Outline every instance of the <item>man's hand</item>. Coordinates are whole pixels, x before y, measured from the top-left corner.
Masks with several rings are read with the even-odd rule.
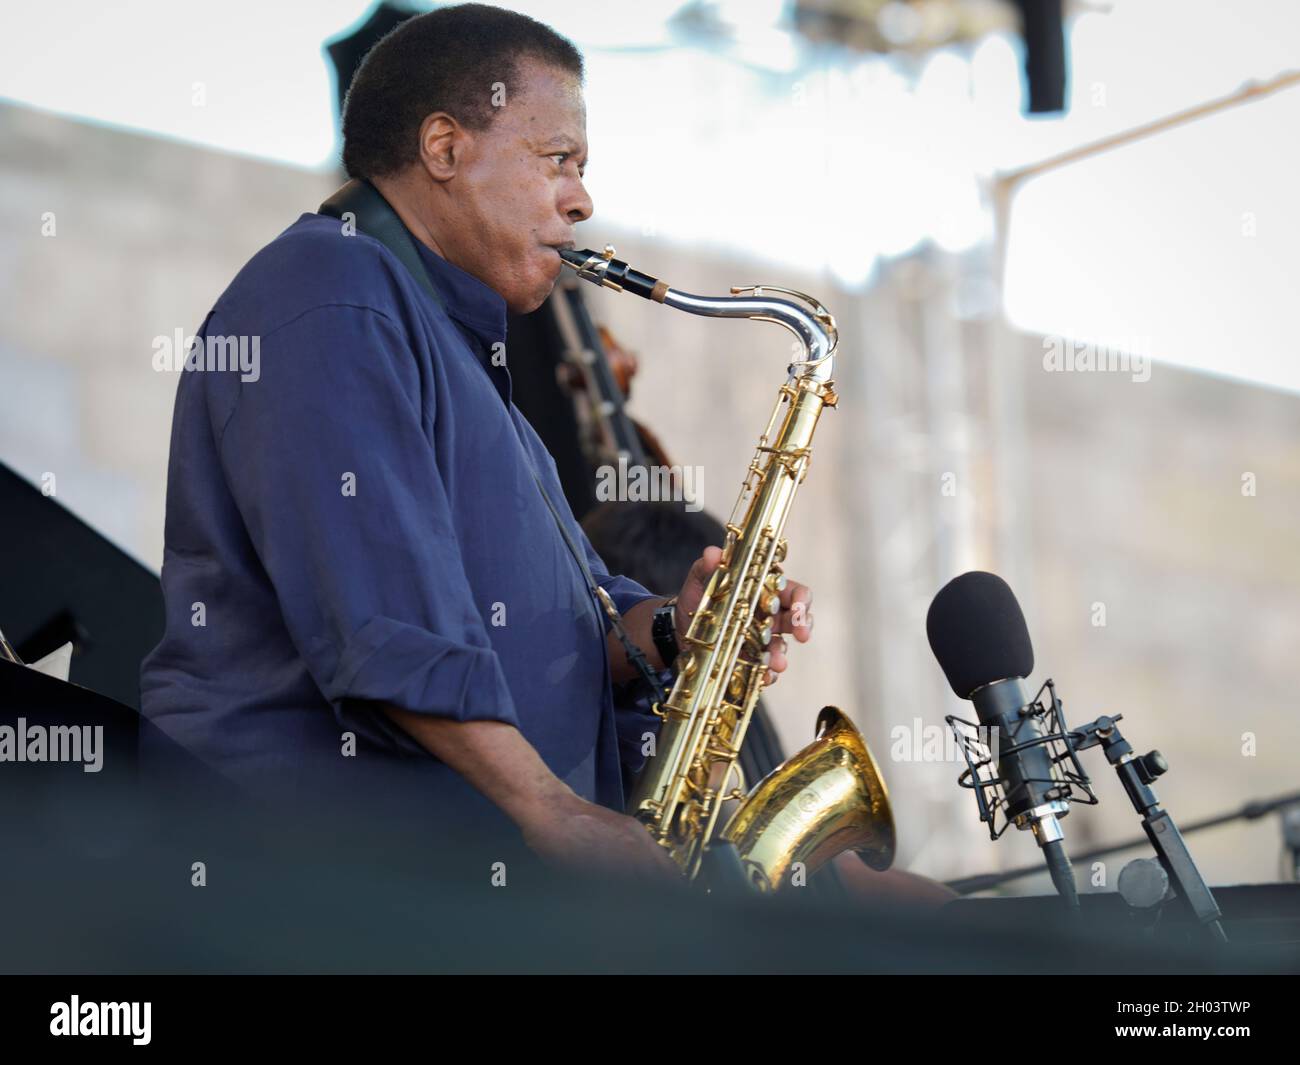
[[[773,625],[773,635],[768,648],[769,657],[766,684],[772,684],[787,667],[786,643],[781,633],[792,634],[797,642],[807,642],[811,637],[813,619],[811,610],[812,593],[808,586],[788,580],[785,587],[779,594],[780,611]],[[675,620],[679,642],[684,637],[694,613],[698,608],[709,580],[721,561],[722,547],[708,547],[693,565],[677,598]],[[769,616],[760,609],[759,618]]]
[[[944,884],[922,876],[901,870],[891,869],[882,872],[871,869],[850,852],[843,852],[831,861],[849,897],[857,901],[895,903],[920,907],[939,908],[958,898],[958,894]]]
[[[655,880],[682,881],[680,870],[664,848],[654,841],[644,826],[634,819],[573,796],[548,809],[532,811],[520,824],[525,843],[543,859],[555,865],[580,869],[594,869],[613,874],[649,877]]]

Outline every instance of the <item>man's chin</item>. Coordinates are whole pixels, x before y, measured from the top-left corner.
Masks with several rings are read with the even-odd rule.
[[[506,298],[507,305],[514,314],[526,314],[536,310],[547,300],[553,290],[555,281],[549,279],[543,287],[534,290],[530,293],[513,296]]]

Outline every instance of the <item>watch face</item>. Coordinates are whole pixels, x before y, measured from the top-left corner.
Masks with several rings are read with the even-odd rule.
[[[652,638],[665,664],[670,665],[680,649],[676,637],[674,619],[674,606],[661,606],[655,610],[652,626]]]

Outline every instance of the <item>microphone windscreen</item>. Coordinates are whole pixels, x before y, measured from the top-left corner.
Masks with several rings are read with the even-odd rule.
[[[1023,614],[1013,593],[1004,580],[990,572],[972,571],[954,578],[937,593],[928,611],[926,625],[930,646],[955,693],[964,700],[983,685],[1007,678],[1027,678],[1032,672],[1034,663],[1032,646]]]

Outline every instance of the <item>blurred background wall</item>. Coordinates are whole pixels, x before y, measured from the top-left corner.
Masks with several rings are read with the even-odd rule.
[[[1289,654],[1300,644],[1300,408],[1288,306],[1270,286],[1293,287],[1296,207],[1274,189],[1268,163],[1295,162],[1284,92],[1249,133],[1163,134],[1107,153],[1103,170],[1068,163],[1024,187],[1019,217],[1008,172],[1285,69],[1275,25],[1251,28],[1207,83],[1177,77],[1210,64],[1175,47],[1134,75],[1122,44],[1150,27],[1121,2],[1068,37],[1076,60],[1068,120],[998,117],[982,148],[957,126],[930,142],[886,118],[934,92],[936,113],[984,114],[974,44],[958,37],[933,53],[887,50],[866,60],[898,78],[885,96],[807,95],[845,60],[814,50],[811,68],[767,69],[726,59],[724,45],[667,43],[657,59],[691,83],[695,107],[663,108],[655,121],[619,112],[655,62],[618,44],[618,26],[519,1],[515,7],[552,22],[588,50],[595,216],[583,237],[686,290],[713,294],[756,279],[816,293],[840,320],[839,407],[822,423],[812,469],[789,524],[790,572],[816,589],[817,634],[769,697],[777,727],[791,751],[808,740],[818,707],[835,702],[862,725],[893,789],[902,867],[943,878],[1035,862],[1036,847],[1015,833],[991,847],[951,761],[913,758],[946,712],[974,716],[947,688],[924,638],[925,611],[936,589],[966,568],[994,569],[1010,582],[1025,609],[1038,658],[1034,684],[1054,676],[1071,723],[1122,712],[1135,748],[1160,747],[1173,766],[1157,789],[1178,820],[1188,821],[1296,786],[1297,708]],[[53,473],[56,498],[151,567],[160,566],[165,477],[174,376],[152,370],[153,337],[193,331],[242,263],[340,182],[334,163],[278,160],[264,145],[277,120],[276,100],[264,100],[257,152],[12,101],[0,106],[0,459],[37,484]],[[588,305],[640,359],[631,410],[661,437],[675,462],[703,467],[705,508],[725,519],[784,372],[786,335],[763,324],[709,322],[593,290]],[[1211,884],[1277,880],[1281,837],[1273,818],[1193,836],[1193,850]],[[1051,344],[1087,336],[1154,337],[1150,374],[1050,371],[1043,360]],[[1103,802],[1066,820],[1072,850],[1134,835],[1138,824],[1110,769],[1095,751],[1084,757]],[[1231,40],[1233,6],[1194,3],[1161,9],[1171,31]],[[1261,154],[1188,171],[1185,162],[1237,138]],[[725,135],[759,147],[752,158],[699,160],[701,145]],[[929,90],[925,74],[956,55],[968,75]],[[329,112],[329,96],[291,83],[277,93]],[[919,227],[882,245],[894,205]],[[903,195],[908,166],[944,178]],[[337,31],[366,13],[359,4],[336,4]],[[658,19],[682,34],[682,4],[664,4]],[[784,101],[771,117],[752,113],[761,92]],[[988,30],[1019,63],[1005,21]],[[725,19],[733,5],[683,5]],[[1045,877],[1018,882],[1014,891],[1048,891]],[[1111,889],[1125,854],[1105,869]],[[1119,85],[1131,108],[1110,108]],[[1063,218],[1075,236],[1051,233]]]

